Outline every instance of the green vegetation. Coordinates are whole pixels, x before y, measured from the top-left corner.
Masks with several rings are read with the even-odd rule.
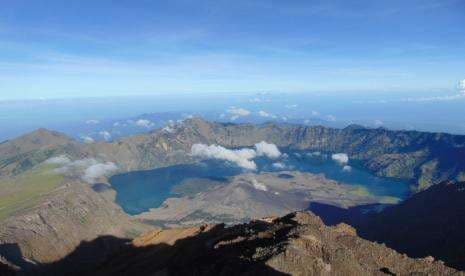
[[[401,201],[401,199],[396,197],[388,196],[382,196],[379,198],[379,202],[383,204],[399,204]]]
[[[390,196],[377,196],[370,192],[366,187],[360,186],[354,186],[350,191],[352,194],[363,197],[368,197],[370,196],[378,198],[379,203],[386,204],[397,204],[402,200],[398,198]]]
[[[32,207],[39,202],[40,198],[44,196],[62,183],[63,176],[52,171],[55,166],[49,165],[40,165],[40,166],[13,177],[5,177],[0,179],[0,188],[2,192],[0,195],[0,220],[4,219],[14,213]]]
[[[351,190],[351,193],[359,196],[364,197],[372,195],[365,187],[356,185],[358,186],[354,186]]]

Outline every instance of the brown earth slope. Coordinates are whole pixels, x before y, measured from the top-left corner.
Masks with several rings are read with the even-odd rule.
[[[226,228],[222,225],[215,225],[152,231],[147,233],[124,245],[104,262],[90,269],[67,271],[75,275],[408,275],[462,275],[453,269],[449,268],[429,257],[424,259],[412,259],[398,253],[382,245],[364,240],[358,237],[354,229],[344,223],[333,227],[325,226],[319,218],[311,213],[298,212],[279,218],[270,218]],[[72,254],[62,261],[44,266],[34,273],[56,273],[58,269],[63,269],[62,263],[70,262],[77,254]]]

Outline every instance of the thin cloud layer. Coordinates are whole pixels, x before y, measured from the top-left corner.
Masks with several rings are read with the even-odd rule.
[[[343,171],[346,172],[351,172],[352,171],[352,167],[348,165],[346,165],[343,167]]]
[[[261,110],[258,113],[259,116],[269,118],[277,118],[277,116],[269,113],[265,111]]]
[[[108,175],[118,170],[117,166],[114,163],[110,162],[106,162],[104,163],[99,163],[92,165],[85,169],[82,179],[88,183],[95,183],[100,178]]]
[[[440,96],[419,97],[411,98],[413,97],[401,99],[403,100],[400,101],[407,102],[423,102],[442,101],[446,101],[459,100],[465,98],[465,79],[459,81],[458,86],[458,92],[459,93],[455,94]]]
[[[253,186],[256,190],[265,191],[265,192],[269,190],[268,189],[266,185],[260,182],[258,182],[254,177],[253,179],[252,177],[251,182]]]
[[[95,141],[92,137],[88,136],[83,136],[81,137],[85,144],[86,143],[94,143]]]
[[[101,122],[99,120],[91,119],[89,120],[88,121],[87,119],[86,124],[93,125],[99,124]]]
[[[64,155],[60,155],[60,156],[50,158],[44,162],[47,164],[60,165],[64,165],[70,163],[71,161],[68,157]]]
[[[134,122],[134,124],[138,126],[146,128],[150,128],[154,127],[155,124],[149,120],[145,119],[140,119]]]
[[[460,81],[459,84],[459,91],[463,94],[465,94],[465,79],[464,79]]]
[[[250,115],[252,113],[248,110],[243,108],[237,107],[232,106],[226,111],[232,115],[230,119],[234,121],[240,117],[242,117]]]
[[[107,141],[111,140],[112,136],[108,131],[102,130],[104,131],[100,131],[99,133],[103,138],[106,142]]]
[[[63,156],[54,157],[49,159],[45,161],[45,163],[59,165],[59,167],[54,170],[57,173],[63,174],[69,176],[76,177],[80,177],[84,181],[90,184],[94,183],[101,178],[109,175],[117,171],[118,167],[114,163],[110,162],[100,162],[93,158],[86,158],[78,160],[72,161],[66,156],[62,155]]]

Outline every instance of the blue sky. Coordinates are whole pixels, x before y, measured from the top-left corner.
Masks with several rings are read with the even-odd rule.
[[[318,1],[237,0],[187,1],[180,0],[160,1],[109,1],[16,0],[0,2],[0,100],[102,96],[146,95],[164,93],[211,93],[276,91],[281,92],[304,92],[391,93],[424,94],[432,93],[449,95],[456,89],[459,81],[465,78],[465,1],[460,0]]]

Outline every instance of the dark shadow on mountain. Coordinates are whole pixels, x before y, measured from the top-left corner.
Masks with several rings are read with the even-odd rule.
[[[5,264],[0,261],[0,275],[5,276],[13,276],[17,275],[17,272],[12,268],[6,264]]]
[[[7,243],[3,244],[0,244],[0,256],[5,259],[9,261],[11,263],[19,267],[29,269],[27,268],[31,268],[35,265],[33,263],[26,261],[23,257],[20,247],[15,243]],[[5,268],[7,267],[6,265]]]
[[[100,193],[110,190],[112,190],[112,188],[109,184],[101,183],[96,183],[91,186],[91,187],[95,192]]]
[[[177,240],[174,244],[160,243],[143,246],[135,246],[127,240],[109,236],[101,237],[89,242],[83,242],[71,253],[64,258],[54,263],[42,264],[27,271],[26,275],[152,275],[158,272],[167,275],[286,275],[268,266],[264,263],[275,254],[283,251],[283,246],[289,238],[289,231],[297,225],[292,220],[288,220],[274,227],[280,227],[269,236],[261,236],[257,233],[269,231],[270,223],[258,221],[226,228],[222,225],[218,225],[198,234]],[[258,254],[256,248],[273,248],[268,252]]]
[[[345,223],[353,226],[358,225],[369,215],[379,212],[384,209],[389,207],[391,205],[381,204],[372,204],[360,205],[348,208],[347,209],[323,203],[314,202],[309,205],[308,210],[319,216],[326,225],[331,226],[336,225],[340,223]]]
[[[359,236],[365,239],[382,243],[391,248],[401,253],[405,253],[409,256],[414,258],[430,256],[443,261],[446,265],[465,271],[465,182],[456,183],[445,182],[433,186],[425,191],[415,194],[410,198],[399,204],[388,207],[380,212],[366,212],[367,208],[372,208],[377,206],[361,206],[345,209],[325,204],[314,203],[308,208],[321,218],[325,224],[334,225],[342,222],[351,225],[356,229]]]

